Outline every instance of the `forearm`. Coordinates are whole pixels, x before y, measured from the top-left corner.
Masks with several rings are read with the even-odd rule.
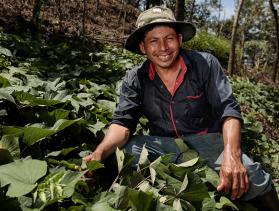
[[[113,124],[109,127],[108,131],[103,140],[98,146],[92,154],[93,159],[96,160],[103,160],[114,152],[115,152],[116,148],[122,148],[127,142],[129,138],[130,134],[130,133],[129,129],[120,125],[114,124]]]
[[[228,155],[235,159],[241,159],[241,124],[239,120],[237,118],[229,117],[224,121],[222,130],[223,134],[224,146],[224,156],[227,155]]]

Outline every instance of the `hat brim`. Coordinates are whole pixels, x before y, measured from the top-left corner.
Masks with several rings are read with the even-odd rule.
[[[154,22],[146,25],[134,31],[127,39],[124,46],[126,49],[134,53],[138,54],[142,54],[139,48],[139,43],[142,39],[146,30],[156,25],[165,25],[173,27],[179,31],[179,33],[181,33],[183,37],[183,42],[187,41],[191,39],[195,36],[196,32],[196,29],[194,25],[190,23],[186,22],[178,21],[174,21],[176,22]]]

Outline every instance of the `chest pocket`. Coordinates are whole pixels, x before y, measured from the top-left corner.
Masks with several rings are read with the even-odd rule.
[[[197,118],[209,116],[210,106],[203,92],[201,92],[196,95],[190,96],[186,96],[186,100],[188,109],[188,117],[193,118]]]

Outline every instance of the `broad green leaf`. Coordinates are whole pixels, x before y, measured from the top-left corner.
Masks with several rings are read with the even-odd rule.
[[[87,127],[96,137],[97,133],[97,132],[102,131],[105,127],[106,126],[103,122],[99,121],[98,121],[94,124],[88,124]]]
[[[59,119],[54,125],[54,126],[49,129],[45,128],[31,127],[27,127],[23,128],[24,132],[23,142],[27,144],[27,145],[31,145],[43,139],[55,134],[64,129],[77,122],[81,120],[81,117],[80,119],[72,120]]]
[[[8,93],[3,90],[5,89],[0,88],[0,99],[8,100],[9,101],[15,104],[16,104],[14,99],[13,96]]]
[[[236,210],[239,210],[237,206],[227,198],[223,196],[220,198],[220,202],[218,202],[216,203],[216,207],[217,209],[221,209],[226,207],[230,207]]]
[[[70,148],[66,148],[62,150],[54,151],[53,151],[46,155],[46,157],[53,156],[51,157],[56,157],[60,155],[65,156],[66,156],[73,151],[77,149],[77,147],[68,147]]]
[[[133,159],[134,159],[132,155],[128,154],[129,153],[124,154],[123,150],[119,150],[117,147],[116,153],[116,157],[117,161],[118,169],[119,174],[123,174],[127,171],[131,171],[132,169],[131,167]]]
[[[141,152],[138,164],[142,165],[145,164],[149,163],[148,156],[148,151],[145,146],[146,145],[144,145]]]
[[[109,110],[111,113],[115,110],[116,104],[116,102],[105,100],[99,100],[97,101],[98,105],[99,105],[104,108]]]
[[[10,50],[1,46],[0,47],[0,55],[3,55],[7,57],[12,57],[12,54]]]
[[[18,197],[26,194],[30,192],[37,186],[36,181],[45,175],[47,171],[47,165],[45,161],[35,160],[17,160],[17,161],[4,165],[0,166],[0,177],[1,187],[3,187],[7,185],[9,185],[7,193],[7,196],[12,197]]]
[[[149,166],[151,180],[151,181],[153,185],[156,179],[156,174],[157,174],[155,170],[155,169],[150,166],[150,168]]]
[[[189,167],[194,165],[198,162],[199,158],[200,157],[195,158],[190,160],[177,165],[179,167]]]
[[[207,182],[211,183],[214,187],[217,187],[219,182],[219,175],[212,169],[208,167],[206,167],[205,170],[205,178],[200,178],[204,181],[202,182]]]
[[[99,202],[97,202],[92,205],[94,206],[90,206],[92,207],[86,209],[86,211],[116,211],[118,210],[113,208],[107,203],[109,202],[103,201]]]
[[[54,203],[61,199],[67,198],[72,196],[75,190],[76,185],[83,175],[81,172],[66,171],[61,169],[60,168],[57,172],[51,173],[44,178],[38,185],[37,192],[38,197],[46,204],[44,205],[49,205]]]
[[[39,98],[29,93],[21,91],[17,92],[17,91],[12,94],[15,96],[16,100],[23,104],[29,105],[32,106],[51,106],[56,105],[62,102],[55,100],[48,100],[41,98]]]
[[[116,156],[118,168],[118,173],[120,174],[121,171],[124,165],[124,160],[125,156],[123,151],[121,149],[120,151],[118,147],[116,150]]]
[[[6,135],[12,135],[20,137],[23,135],[23,131],[24,132],[22,128],[18,127],[8,126],[4,126],[3,124],[2,129],[2,133]]]
[[[0,88],[3,88],[11,86],[10,81],[4,77],[3,78],[0,74]]]
[[[179,194],[185,190],[187,188],[188,184],[188,178],[186,173],[185,176],[179,191],[178,194]]]
[[[185,162],[186,161],[188,161],[194,159],[198,157],[198,153],[195,151],[190,149],[187,145],[183,140],[184,139],[177,138],[179,139],[175,139],[175,142],[179,149],[182,154],[181,158],[180,159]]]
[[[215,210],[216,204],[214,199],[209,198],[205,198],[202,202],[202,211],[210,211]]]
[[[173,209],[176,211],[183,211],[182,205],[181,204],[180,199],[175,199],[173,202]]]
[[[132,189],[129,189],[129,203],[131,206],[132,210],[136,210],[147,211],[154,210],[155,206],[156,208],[156,203],[154,199],[153,198],[153,194],[148,192],[146,193],[141,191],[137,191]]]
[[[101,168],[105,168],[105,166],[101,163],[99,161],[93,160],[88,163],[87,164],[87,169],[90,171],[94,171]]]
[[[2,136],[2,138],[0,142],[1,147],[8,150],[14,159],[18,159],[20,158],[20,154],[19,139],[17,136],[11,135],[6,135]]]

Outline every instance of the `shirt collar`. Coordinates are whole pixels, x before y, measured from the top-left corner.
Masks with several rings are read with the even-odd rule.
[[[182,56],[180,54],[179,59],[179,61],[181,69],[181,73],[180,76],[181,74],[184,78],[185,73],[186,75],[187,67]],[[154,64],[151,62],[150,61],[148,75],[150,80],[154,80],[156,73]],[[187,61],[186,59],[186,63],[188,63]],[[187,60],[187,57],[186,58]]]

